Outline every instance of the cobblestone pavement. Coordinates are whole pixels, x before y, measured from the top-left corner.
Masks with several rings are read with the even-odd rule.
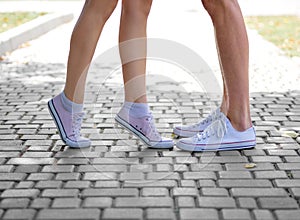
[[[300,102],[299,75],[296,62],[283,56],[279,50],[265,41],[252,30],[249,34],[251,46],[251,111],[253,122],[256,127],[258,144],[254,149],[213,153],[194,153],[184,152],[177,149],[160,151],[148,149],[133,136],[116,125],[113,120],[114,114],[122,103],[122,92],[120,69],[114,69],[115,63],[98,64],[96,59],[90,73],[87,88],[85,106],[86,113],[82,133],[92,139],[92,147],[84,150],[74,150],[65,146],[60,139],[46,107],[46,102],[63,88],[65,76],[65,62],[68,38],[73,24],[67,24],[30,43],[27,47],[17,50],[0,63],[1,76],[0,83],[0,218],[5,219],[178,219],[299,219],[300,185]],[[173,124],[196,122],[219,103],[220,96],[208,96],[191,81],[187,80],[189,75],[170,65],[151,61],[149,67],[148,86],[150,105],[160,132],[171,138]],[[159,35],[160,31],[154,28],[155,14],[167,9],[163,6],[153,11],[153,20],[149,28],[153,37],[163,37],[176,40],[192,48],[207,60],[217,76],[218,72],[214,51],[214,45],[211,41],[199,42],[195,41],[201,33],[195,30],[188,40],[184,40],[184,36],[175,36],[176,30],[169,27],[170,35]],[[174,6],[174,10],[160,28],[166,28],[171,19],[185,15],[186,19],[197,18],[199,13]],[[101,41],[109,43],[98,48],[98,55],[114,44],[109,36],[115,36],[117,30],[108,27]],[[208,17],[202,17],[201,24],[208,34],[207,38],[212,36],[212,29],[205,25]],[[187,33],[186,21],[175,20]],[[110,19],[111,27],[118,20],[118,13]],[[169,70],[176,75],[184,74],[184,77],[170,77]],[[48,42],[57,41],[56,46]]]

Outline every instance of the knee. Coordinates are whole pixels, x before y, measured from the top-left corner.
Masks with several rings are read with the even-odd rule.
[[[148,16],[150,12],[152,3],[152,0],[123,0],[122,3],[122,14],[128,16],[132,17],[134,19],[147,19]]]
[[[205,9],[212,18],[213,18],[219,15],[224,15],[222,14],[228,11],[235,10],[239,7],[238,2],[237,0],[202,0],[202,3]]]
[[[90,9],[89,11],[100,19],[106,21],[110,16],[116,7],[118,0],[86,0],[86,4],[89,9]]]

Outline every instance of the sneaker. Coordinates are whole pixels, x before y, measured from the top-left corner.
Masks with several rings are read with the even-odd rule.
[[[84,113],[83,112],[79,113],[71,113],[66,110],[65,109],[62,104],[60,95],[59,95],[49,101],[48,104],[48,108],[50,113],[53,118],[62,140],[65,144],[73,148],[81,148],[88,147],[91,145],[91,141],[89,139],[81,137],[80,135],[80,131],[83,117],[84,117]]]
[[[210,114],[204,119],[198,123],[191,125],[181,125],[175,126],[174,130],[173,128],[173,133],[180,137],[191,137],[197,134],[202,132],[216,119],[220,117],[220,108],[218,108]]]
[[[256,137],[255,130],[253,126],[246,130],[241,132],[236,130],[232,125],[228,118],[221,112],[221,117],[211,123],[211,125],[206,128],[203,132],[195,135],[195,136],[188,138],[183,138],[178,141],[176,145],[180,149],[188,151],[213,151],[236,150],[240,149],[253,148],[256,144]]]
[[[158,132],[155,126],[153,121],[153,117],[151,114],[144,117],[139,118],[131,116],[130,115],[129,120],[126,120],[118,114],[117,114],[115,118],[116,122],[126,129],[131,132],[151,148],[160,148],[162,149],[173,148],[174,144],[173,140],[168,138],[162,138]]]

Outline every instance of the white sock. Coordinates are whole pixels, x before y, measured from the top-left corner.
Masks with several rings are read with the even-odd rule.
[[[137,103],[129,102],[125,101],[119,113],[121,117],[125,117],[126,118],[131,116],[138,117],[143,117],[149,115],[150,111],[150,109],[147,103]]]
[[[78,104],[74,102],[73,102],[66,97],[63,91],[60,95],[62,103],[64,107],[68,112],[75,113],[79,113],[83,111],[83,104]]]

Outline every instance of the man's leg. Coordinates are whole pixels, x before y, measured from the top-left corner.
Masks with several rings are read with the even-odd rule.
[[[98,40],[103,28],[105,23],[115,8],[118,1],[116,0],[86,0],[84,7],[75,27],[74,28],[71,38],[69,57],[68,62],[66,83],[64,91],[65,94],[68,99],[76,103],[83,103],[86,78],[87,72],[95,50]]]
[[[249,82],[248,78],[249,50],[247,35],[245,26],[240,8],[236,0],[202,0],[203,5],[210,15],[214,25],[216,38],[217,47],[219,55],[220,64],[223,76],[224,93],[221,108],[221,112],[217,112],[200,123],[192,127],[203,127],[203,131],[191,138],[185,138],[181,139],[177,142],[176,146],[182,149],[190,151],[214,151],[253,148],[256,143],[256,137],[254,128],[251,122],[249,100]],[[188,135],[190,133],[184,132]]]
[[[239,6],[237,0],[202,0],[203,5],[211,17],[215,30],[217,47],[220,60],[220,65],[222,70],[225,88],[224,91],[224,96],[227,103],[227,116],[230,120],[234,128],[240,131],[242,131],[252,126],[250,115],[249,98],[249,81],[248,77],[249,55],[249,48],[247,34],[242,14]]]

